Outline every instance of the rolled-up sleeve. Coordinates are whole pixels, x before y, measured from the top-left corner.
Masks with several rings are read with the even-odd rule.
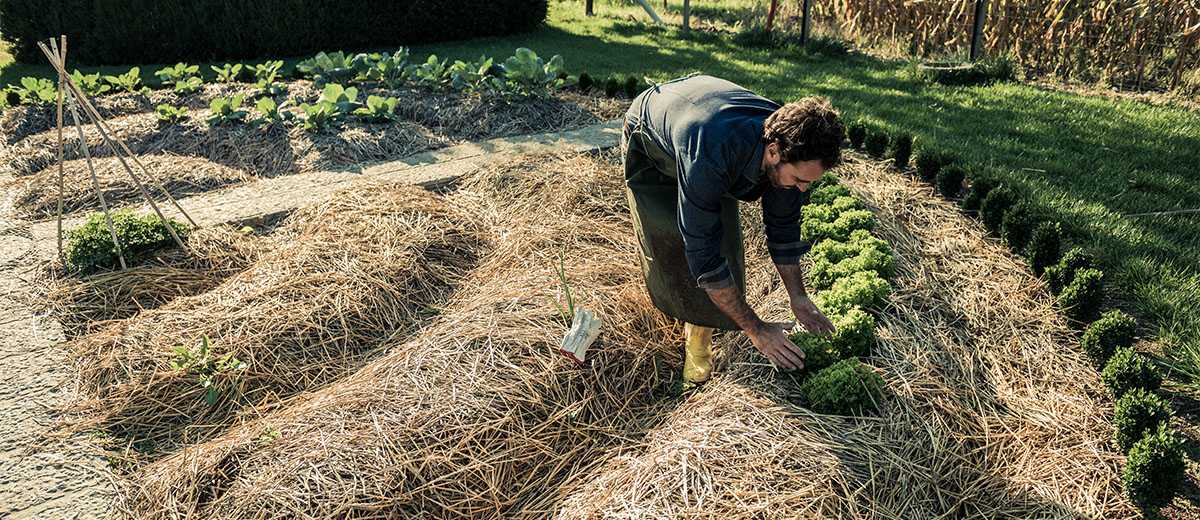
[[[799,222],[802,206],[808,202],[809,193],[794,189],[782,189],[769,187],[762,196],[762,212],[768,250],[773,262],[778,265],[791,265],[798,264],[801,258],[811,248],[811,244],[801,239]]]
[[[722,235],[721,200],[728,188],[728,182],[723,172],[711,167],[707,162],[700,161],[691,165],[686,172],[680,172],[678,211],[679,228],[683,239],[686,258],[690,272],[699,287],[706,289],[719,289],[733,286],[732,274],[726,260],[721,254],[720,247]]]

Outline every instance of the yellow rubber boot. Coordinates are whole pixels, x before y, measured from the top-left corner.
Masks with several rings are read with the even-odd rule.
[[[686,323],[684,329],[686,338],[683,374],[685,380],[694,383],[703,383],[711,377],[712,369],[712,337],[714,329]]]

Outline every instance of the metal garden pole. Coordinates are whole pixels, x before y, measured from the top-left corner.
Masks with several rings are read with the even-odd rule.
[[[983,28],[985,20],[987,0],[976,0],[973,28],[970,51],[970,61],[974,62],[978,59],[981,48],[983,33]]]
[[[810,13],[812,0],[802,0],[802,15],[801,38],[801,45],[807,45],[810,35]]]

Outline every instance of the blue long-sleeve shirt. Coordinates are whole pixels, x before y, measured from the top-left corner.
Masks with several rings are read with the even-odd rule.
[[[763,220],[770,256],[777,265],[796,264],[811,246],[800,238],[799,219],[809,194],[795,189],[775,188],[761,169],[765,145],[761,139],[765,120],[780,105],[726,80],[702,75],[669,82],[649,89],[636,98],[630,111],[640,119],[642,128],[658,146],[676,159],[678,187],[678,220],[690,273],[701,288],[712,289],[733,286],[732,274],[720,251],[723,224],[720,218],[720,200],[727,194],[745,202],[761,198]]]

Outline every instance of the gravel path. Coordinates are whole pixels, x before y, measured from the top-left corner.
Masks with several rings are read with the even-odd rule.
[[[56,346],[65,339],[57,321],[35,313],[31,305],[36,297],[31,280],[38,263],[35,244],[28,223],[12,218],[11,197],[6,193],[0,215],[0,519],[78,519],[106,517],[113,494],[106,461],[85,447],[82,438],[48,442],[45,435],[54,425],[57,413],[71,401],[71,374],[63,351]]]

